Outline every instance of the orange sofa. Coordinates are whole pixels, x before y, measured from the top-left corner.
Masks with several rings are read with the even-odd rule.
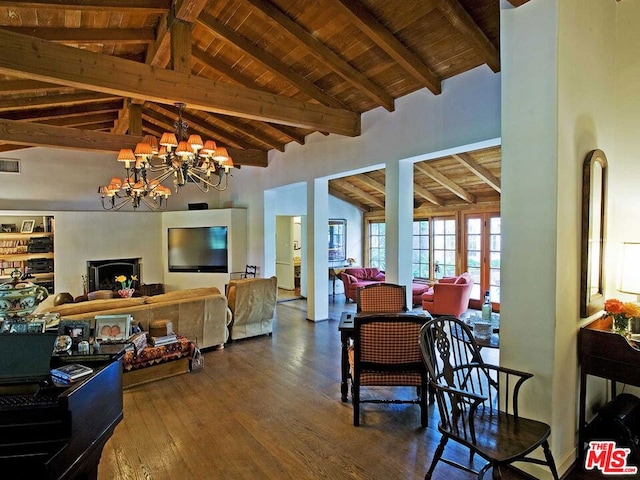
[[[446,277],[441,279],[422,295],[422,306],[423,310],[427,311],[432,315],[452,315],[459,318],[468,308],[471,291],[474,283],[469,273],[466,272],[456,277]]]

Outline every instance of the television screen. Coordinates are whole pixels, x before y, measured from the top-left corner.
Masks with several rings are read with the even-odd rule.
[[[192,227],[168,228],[168,263],[170,272],[195,272],[228,273],[227,226],[213,226],[209,227]]]

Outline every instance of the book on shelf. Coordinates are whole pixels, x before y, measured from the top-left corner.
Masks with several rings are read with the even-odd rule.
[[[89,367],[76,363],[68,364],[50,370],[51,375],[57,378],[59,378],[68,382],[73,382],[73,381],[93,373],[93,369]]]
[[[153,346],[159,346],[177,342],[178,340],[177,335],[175,334],[171,334],[169,335],[159,336],[155,337],[151,337],[150,339]]]

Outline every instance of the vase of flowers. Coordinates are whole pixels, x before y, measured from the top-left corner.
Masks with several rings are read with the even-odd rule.
[[[135,290],[133,287],[133,282],[138,280],[136,275],[132,275],[129,279],[126,275],[120,275],[115,278],[116,282],[120,283],[122,288],[117,291],[119,296],[123,298],[130,298],[134,294]]]
[[[630,322],[636,320],[640,319],[640,306],[631,302],[626,302],[624,303],[616,299],[610,299],[605,302],[605,312],[604,317],[612,317],[612,330],[616,333],[626,336],[630,331]]]

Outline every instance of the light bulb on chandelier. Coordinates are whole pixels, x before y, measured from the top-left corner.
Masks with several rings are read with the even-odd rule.
[[[178,118],[174,125],[176,133],[164,132],[159,141],[152,135],[146,135],[141,143],[137,144],[135,150],[121,149],[117,158],[118,162],[124,163],[126,174],[124,179],[112,178],[108,185],[100,186],[97,191],[101,198],[103,208],[107,210],[119,210],[130,202],[134,209],[144,205],[153,210],[161,210],[166,209],[167,200],[172,190],[162,184],[166,179],[172,178],[175,193],[188,182],[194,183],[204,193],[213,189],[221,191],[227,188],[230,169],[235,166],[225,147],[218,147],[213,140],[203,141],[200,135],[192,134],[187,137],[187,123],[181,118],[185,104],[178,102]]]

